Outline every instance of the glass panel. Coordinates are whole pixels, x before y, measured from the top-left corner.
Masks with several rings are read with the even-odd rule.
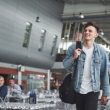
[[[56,48],[56,45],[58,36],[54,35],[53,38],[53,40],[51,52],[51,56],[53,56]]]
[[[38,89],[36,90],[38,90],[42,88],[45,88],[44,80],[45,76],[44,75],[40,75],[30,74],[28,78],[28,89],[29,91],[34,90]]]
[[[24,36],[23,47],[26,47],[27,48],[29,44],[30,38],[32,27],[32,23],[28,22],[26,22],[26,27]]]
[[[40,42],[38,50],[41,51],[43,50],[45,39],[46,34],[46,30],[42,29],[41,32],[40,40],[39,44]]]

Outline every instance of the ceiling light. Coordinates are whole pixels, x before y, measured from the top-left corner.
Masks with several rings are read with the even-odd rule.
[[[101,32],[102,37],[104,34],[104,32]]]
[[[41,29],[41,33],[45,33],[47,31],[45,29]]]
[[[100,31],[100,35],[102,35],[103,37],[104,33],[102,29]]]
[[[40,22],[40,17],[38,15],[36,18],[36,22]]]
[[[81,12],[79,15],[80,18],[84,18],[84,16]]]

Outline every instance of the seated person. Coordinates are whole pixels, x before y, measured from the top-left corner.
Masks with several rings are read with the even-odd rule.
[[[10,95],[16,95],[14,96],[19,95],[23,92],[22,91],[19,85],[14,82],[16,81],[12,78],[10,79],[9,80],[9,84],[8,91]]]
[[[0,76],[0,97],[3,101],[4,100],[8,92],[8,89],[6,85],[4,85],[4,81],[5,83],[4,78],[3,76]]]

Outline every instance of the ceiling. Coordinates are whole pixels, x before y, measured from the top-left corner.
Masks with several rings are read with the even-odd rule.
[[[110,0],[62,0],[65,2],[71,4],[71,3],[74,4],[80,4],[78,3],[89,4],[87,3],[91,4],[89,3],[100,4],[106,5],[110,4]]]
[[[104,34],[103,38],[104,37],[110,44],[110,12],[108,13],[107,14],[106,10],[103,10],[106,12],[103,12],[99,17],[97,11],[93,13],[95,14],[89,15],[89,14],[93,12],[91,11],[84,19],[78,19],[73,16],[70,16],[66,18],[65,16],[63,19],[64,20],[68,20],[66,19],[71,20],[77,20],[75,19],[82,21],[92,21],[92,20],[97,22],[102,30],[103,30]],[[80,4],[81,6],[81,4],[86,5],[90,4],[95,5],[101,5],[106,8],[107,6],[107,10],[109,6],[110,8],[110,0],[62,0],[66,3],[64,4],[72,5],[76,5]],[[90,11],[90,8],[89,9]]]

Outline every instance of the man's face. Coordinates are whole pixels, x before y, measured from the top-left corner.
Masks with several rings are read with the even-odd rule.
[[[4,78],[1,77],[0,80],[0,85],[1,87],[4,83]]]
[[[11,80],[10,78],[9,83],[12,87],[15,83],[16,82],[12,79]]]
[[[83,34],[83,36],[84,40],[89,41],[87,40],[92,41],[98,36],[98,34],[96,28],[92,26],[89,26],[85,28]]]

